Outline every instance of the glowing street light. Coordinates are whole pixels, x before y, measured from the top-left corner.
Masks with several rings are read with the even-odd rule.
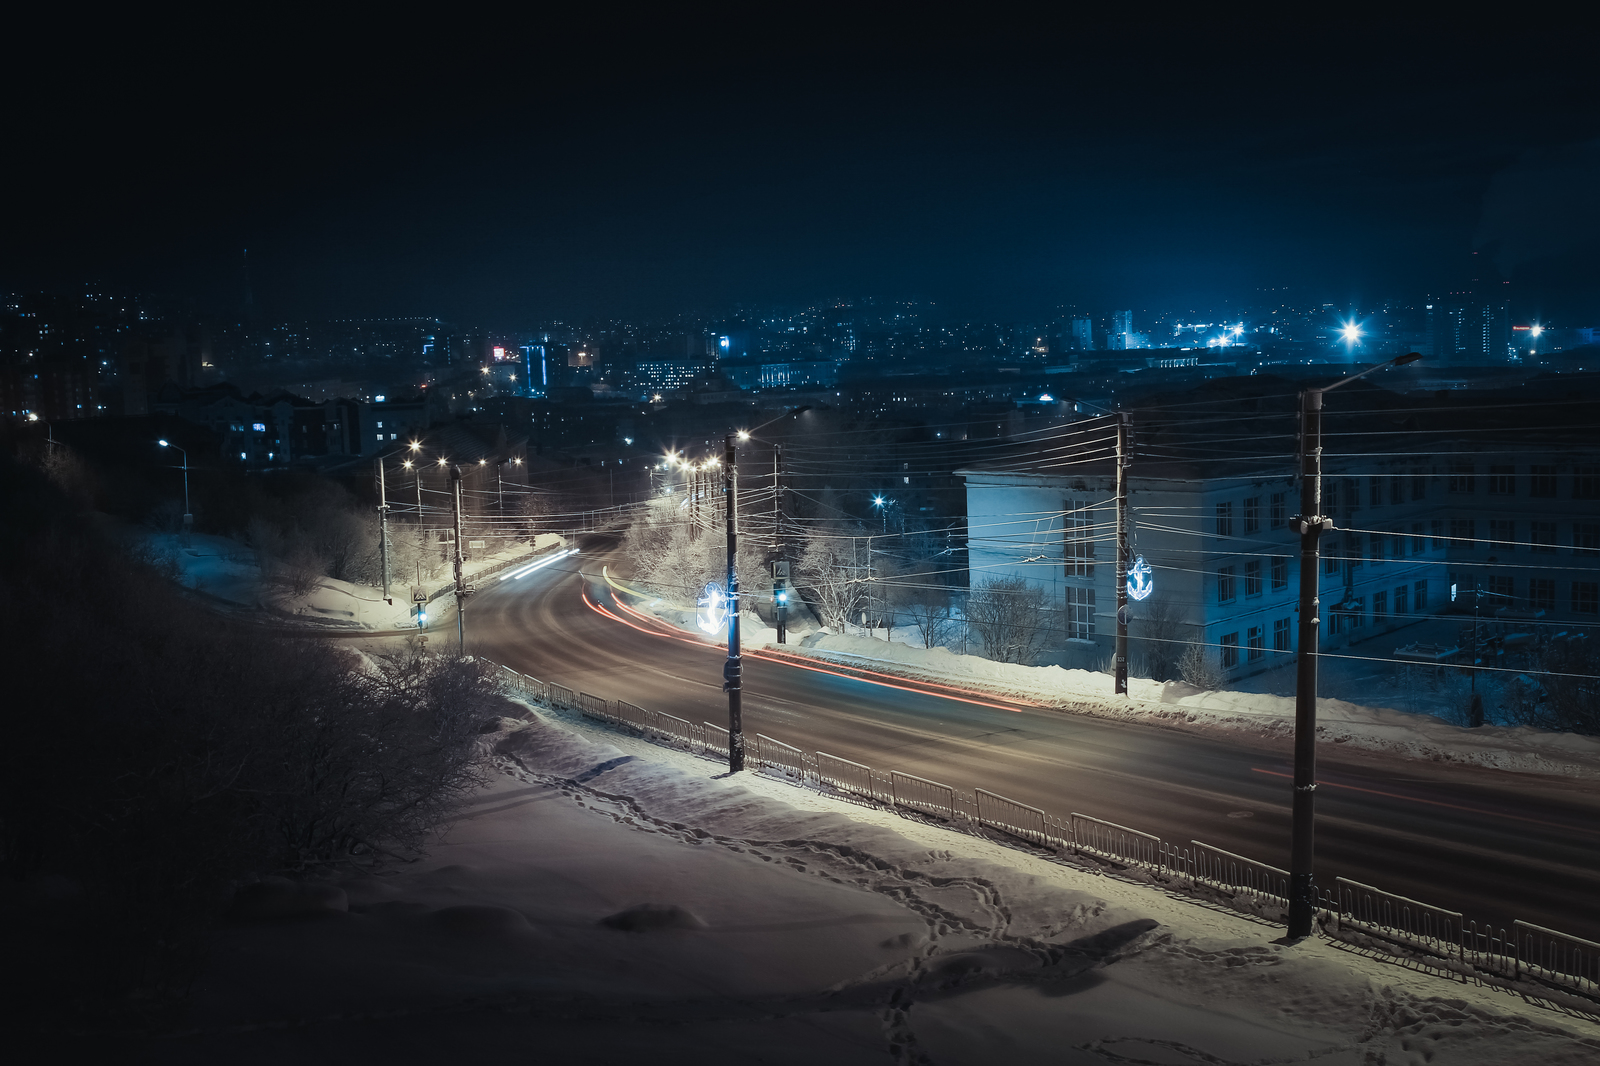
[[[1359,325],[1354,322],[1348,322],[1341,327],[1341,337],[1348,347],[1353,347],[1360,344],[1363,333]]]
[[[182,469],[183,473],[185,500],[185,512],[183,516],[183,531],[186,544],[193,525],[193,518],[190,504],[188,476],[187,454],[185,449],[171,443],[165,439],[160,439],[157,443],[163,448],[173,448],[181,453],[183,457]]]

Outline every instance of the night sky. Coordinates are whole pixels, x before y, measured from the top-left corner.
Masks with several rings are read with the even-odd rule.
[[[1039,316],[1061,307],[1209,308],[1258,299],[1260,289],[1290,286],[1291,298],[1362,305],[1460,286],[1487,269],[1510,279],[1514,313],[1575,325],[1600,325],[1600,103],[1592,24],[1492,24],[1460,10],[1447,22],[1400,23],[1350,10],[1322,22],[1065,19],[964,24],[922,11],[868,22],[846,9],[794,8],[756,23],[747,12],[714,23],[642,22],[617,10],[591,22],[440,25],[431,14],[335,23],[318,16],[214,24],[30,24],[9,42],[0,287],[97,288],[178,295],[222,311],[241,303],[241,249],[248,247],[257,306],[266,317],[434,314],[509,330],[550,316],[716,314],[737,304],[789,304],[862,295],[935,299],[960,315]]]

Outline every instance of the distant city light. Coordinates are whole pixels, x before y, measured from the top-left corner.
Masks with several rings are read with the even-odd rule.
[[[386,395],[380,394],[375,396],[375,402],[382,403],[386,401]]]
[[[1530,330],[1531,335],[1536,338],[1542,335],[1543,329],[1542,325],[1533,325]]]
[[[1341,327],[1340,333],[1342,338],[1347,345],[1352,346],[1359,344],[1362,336],[1362,331],[1359,325],[1353,322],[1348,322]]]
[[[1038,398],[1040,402],[1053,402],[1053,397],[1048,393],[1042,393]]]

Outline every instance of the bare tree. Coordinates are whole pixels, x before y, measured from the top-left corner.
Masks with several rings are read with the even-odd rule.
[[[816,608],[822,624],[842,633],[865,607],[867,596],[863,567],[859,565],[856,538],[835,532],[815,531],[806,535],[797,568],[796,586]]]
[[[1147,600],[1136,608],[1133,625],[1138,661],[1144,675],[1156,681],[1166,681],[1177,675],[1182,646],[1179,639],[1183,624],[1174,605],[1164,597],[1155,597]]]
[[[1524,681],[1521,675],[1511,678],[1502,699],[1504,712],[1516,722],[1544,729],[1588,735],[1600,735],[1600,682],[1594,679],[1600,672],[1600,650],[1580,636],[1575,639],[1552,640],[1541,649],[1537,659],[1537,672],[1531,670]]]
[[[958,625],[953,612],[950,591],[946,586],[923,579],[923,583],[901,587],[898,591],[897,602],[911,624],[916,630],[925,648],[943,647],[957,632]]]
[[[999,661],[1030,665],[1047,643],[1052,629],[1052,613],[1047,605],[1045,592],[1041,587],[1019,577],[988,578],[973,587],[967,601],[966,617],[969,627],[978,634],[986,657]]]

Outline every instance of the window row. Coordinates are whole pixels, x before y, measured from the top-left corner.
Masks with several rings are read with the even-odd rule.
[[[1248,662],[1255,663],[1264,659],[1266,650],[1266,629],[1264,625],[1247,627],[1245,636],[1246,640],[1245,649]],[[1239,633],[1235,631],[1220,637],[1222,669],[1233,669],[1239,665]],[[1286,617],[1272,621],[1272,650],[1276,652],[1287,652],[1291,650],[1291,618]]]
[[[1328,608],[1326,619],[1327,633],[1331,636],[1362,628],[1369,622],[1373,625],[1383,625],[1392,617],[1423,613],[1428,610],[1429,602],[1428,580],[1424,579],[1411,583],[1402,583],[1389,590],[1374,591],[1368,596],[1353,596]]]
[[[1554,498],[1558,496],[1560,479],[1555,464],[1535,464],[1527,467],[1525,475],[1519,475],[1515,464],[1489,464],[1483,482],[1488,494],[1499,496],[1517,496],[1524,485],[1526,496],[1538,498]],[[1600,466],[1578,466],[1571,469],[1570,494],[1572,499],[1600,499]],[[1470,462],[1453,462],[1449,468],[1447,487],[1450,494],[1472,494],[1477,491],[1479,480],[1476,465]]]
[[[1267,575],[1273,592],[1281,592],[1288,588],[1288,556],[1273,556],[1265,560],[1255,559],[1247,560],[1242,564],[1232,564],[1217,568],[1217,594],[1219,603],[1228,603],[1237,599],[1242,571],[1243,594],[1247,597],[1263,595],[1263,574]]]
[[[1265,507],[1261,496],[1254,496],[1243,499],[1236,515],[1235,505],[1233,501],[1216,504],[1214,508],[1214,532],[1219,537],[1233,537],[1236,532],[1235,518],[1239,517],[1238,531],[1244,535],[1255,535],[1262,531],[1264,520],[1269,528],[1275,530],[1285,528],[1287,524],[1288,510],[1287,493],[1277,492],[1265,497]]]
[[[1589,523],[1581,522],[1572,523],[1570,537],[1563,543],[1557,522],[1533,520],[1524,523],[1514,519],[1486,519],[1481,524],[1474,518],[1432,519],[1430,526],[1430,537],[1434,548],[1468,551],[1478,548],[1480,528],[1488,550],[1502,552],[1525,551],[1554,554],[1565,545],[1576,555],[1600,555],[1600,522]],[[1420,530],[1420,524],[1413,524],[1413,530]]]

